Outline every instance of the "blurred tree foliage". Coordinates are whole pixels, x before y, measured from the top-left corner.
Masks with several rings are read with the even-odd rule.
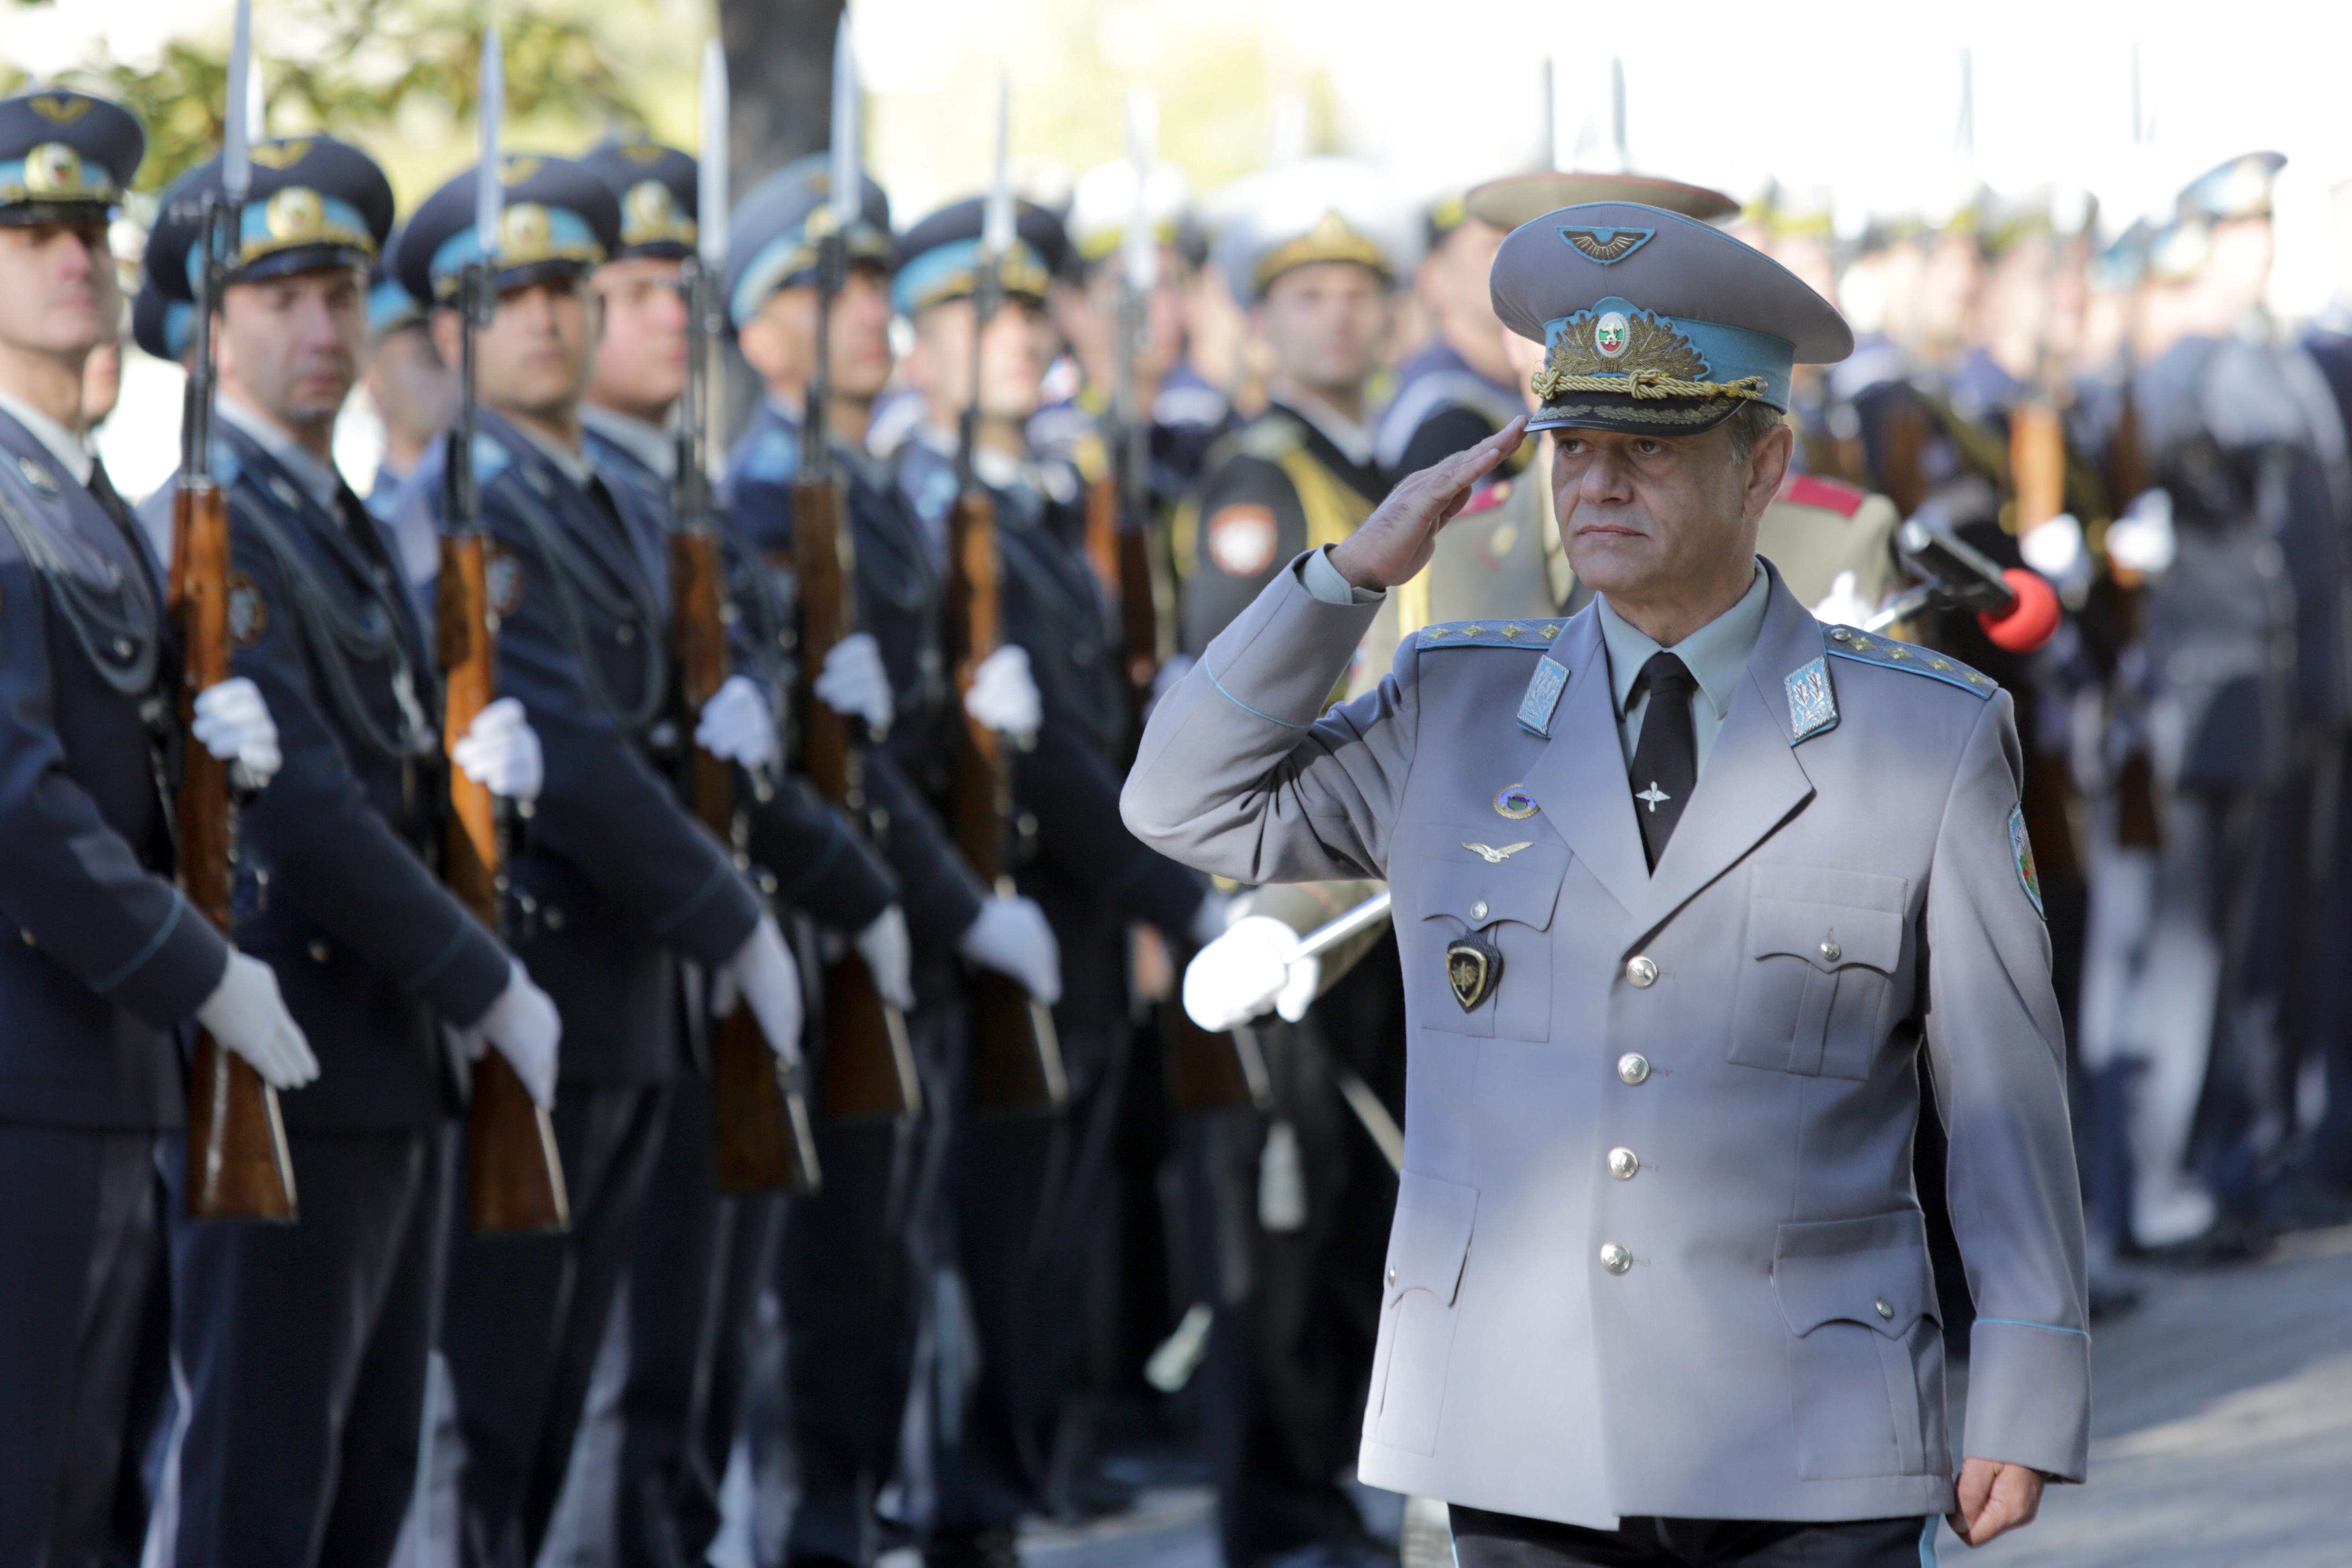
[[[353,134],[389,128],[412,108],[424,107],[460,120],[473,118],[483,25],[497,21],[504,40],[509,112],[519,118],[549,111],[620,127],[643,128],[646,112],[613,66],[613,47],[589,15],[552,15],[545,6],[489,8],[474,0],[273,0],[257,22],[256,48],[272,122],[314,125]],[[150,138],[137,188],[152,193],[216,151],[224,134],[227,37],[169,40],[152,68],[100,57],[61,75],[63,80],[120,99],[142,117]]]

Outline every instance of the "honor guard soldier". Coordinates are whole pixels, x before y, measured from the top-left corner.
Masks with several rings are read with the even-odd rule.
[[[634,1248],[673,1077],[680,1064],[677,963],[688,959],[729,984],[754,1011],[772,1049],[796,1051],[801,1004],[793,962],[756,888],[680,799],[671,780],[690,723],[695,745],[748,768],[773,765],[779,749],[767,698],[730,685],[697,716],[673,714],[667,649],[669,597],[664,523],[631,487],[608,482],[583,452],[579,408],[592,369],[599,314],[589,278],[619,242],[619,207],[601,179],[571,160],[518,155],[495,171],[505,188],[492,318],[477,338],[481,431],[473,455],[490,541],[499,686],[526,705],[544,748],[544,785],[508,868],[520,908],[518,949],[547,984],[564,1021],[563,1069],[553,1119],[572,1207],[568,1235],[461,1237],[455,1242],[444,1335],[465,1443],[461,1529],[471,1561],[528,1563],[539,1548],[562,1484],[608,1309]],[[475,170],[458,176],[418,208],[398,250],[403,281],[434,308],[433,329],[444,361],[457,361],[460,323],[452,308],[462,270],[477,258]],[[412,504],[444,505],[445,438],[411,482]]]
[[[898,881],[913,946],[910,1043],[925,1092],[919,1119],[815,1122],[826,1185],[793,1207],[782,1251],[781,1278],[799,1494],[786,1550],[794,1563],[869,1563],[882,1547],[875,1499],[896,1472],[919,1312],[914,1249],[935,1225],[942,1128],[938,1082],[961,1050],[960,957],[1013,975],[1053,978],[1052,934],[1033,904],[992,897],[958,851],[942,821],[961,714],[946,656],[946,555],[863,442],[891,368],[889,278],[895,261],[886,194],[868,179],[845,243],[848,269],[831,308],[826,443],[845,492],[856,575],[855,619],[865,633],[838,643],[813,686],[817,699],[864,727],[864,806]],[[794,497],[817,359],[821,242],[839,226],[829,199],[830,158],[814,153],[781,170],[745,196],[732,215],[723,291],[740,347],[765,392],[730,455],[725,495],[733,526],[778,577],[787,601],[793,603]],[[1016,658],[992,666],[982,697],[1036,708],[1034,688]]]
[[[1520,392],[1505,350],[1505,334],[1487,299],[1486,279],[1496,250],[1507,231],[1475,214],[1458,190],[1434,202],[1423,214],[1425,249],[1413,275],[1414,296],[1433,329],[1431,342],[1398,369],[1396,391],[1379,421],[1376,460],[1390,483],[1480,441],[1522,413]]]
[[[1911,1567],[1931,1552],[1939,1512],[1978,1545],[2032,1518],[2044,1480],[2084,1475],[2089,1384],[2083,1243],[2048,940],[2021,806],[2021,753],[2007,695],[1952,658],[1815,620],[1752,550],[1756,521],[1784,477],[1791,439],[1781,422],[1792,361],[1835,362],[1853,342],[1836,310],[1774,263],[1717,231],[1659,209],[1616,202],[1562,209],[1513,233],[1498,252],[1492,287],[1504,322],[1549,348],[1534,425],[1555,432],[1554,501],[1571,560],[1599,598],[1574,618],[1424,627],[1374,693],[1323,715],[1324,699],[1384,594],[1428,560],[1433,537],[1523,432],[1519,425],[1406,482],[1349,540],[1295,558],[1158,709],[1124,800],[1145,841],[1241,882],[1384,875],[1393,893],[1412,1037],[1402,1180],[1358,1473],[1370,1484],[1447,1500],[1464,1565],[1811,1562]],[[1937,1299],[1910,1166],[1923,1048],[1949,1118],[1953,1210],[1976,1294],[1965,1466],[1948,1459]]]
[[[1342,539],[1368,516],[1387,487],[1376,464],[1368,387],[1393,325],[1390,291],[1402,268],[1403,246],[1370,170],[1341,160],[1310,160],[1263,176],[1218,246],[1217,257],[1236,300],[1248,311],[1274,361],[1268,408],[1212,451],[1198,497],[1180,514],[1171,538],[1182,584],[1181,646],[1195,655],[1298,551]]]
[[[688,1017],[690,1061],[672,1097],[647,1208],[662,1218],[641,1231],[628,1285],[616,1485],[581,1489],[593,1539],[610,1539],[621,1563],[701,1562],[721,1523],[717,1485],[726,1469],[746,1389],[752,1317],[773,1265],[782,1200],[761,1195],[722,1196],[718,1186],[708,1034],[698,1007]],[[686,386],[689,340],[681,265],[697,251],[697,162],[684,152],[642,141],[616,141],[582,161],[611,188],[621,208],[620,244],[594,276],[603,322],[583,415],[586,451],[608,482],[635,489],[645,508],[674,530],[679,438],[670,423]],[[801,779],[778,778],[765,800],[745,792],[751,817],[747,849],[771,897],[854,939],[887,996],[908,1001],[906,919],[894,902],[896,881],[872,848]],[[738,626],[766,631],[740,644],[763,661],[771,689],[782,689],[781,611],[763,575],[737,551],[730,575]]]
[[[455,414],[458,392],[456,370],[442,360],[431,336],[427,314],[398,278],[396,260],[401,234],[397,229],[386,242],[371,272],[368,302],[368,352],[362,383],[383,427],[383,453],[366,498],[372,511],[388,518],[407,479],[422,463],[428,447],[448,426]],[[421,581],[437,570],[436,559],[420,549],[419,558],[409,562],[410,576]],[[421,538],[412,542],[421,547],[433,541]]]
[[[445,1023],[504,1053],[542,1103],[553,1095],[559,1026],[553,1003],[428,868],[446,798],[433,646],[386,534],[333,466],[332,434],[367,346],[367,270],[392,225],[394,193],[373,159],[331,138],[260,142],[220,299],[215,473],[229,489],[232,544],[229,618],[234,669],[257,685],[278,719],[286,767],[240,820],[244,849],[268,895],[240,915],[238,946],[268,963],[321,1063],[319,1082],[281,1100],[301,1215],[292,1227],[177,1221],[173,1237],[174,1341],[185,1386],[175,1552],[179,1563],[388,1563],[414,1492],[426,1368],[444,1279],[446,1129],[457,1100],[440,1030]],[[166,195],[146,254],[150,277],[168,296],[194,304],[206,200],[222,193],[218,159],[184,176]],[[457,748],[478,780],[528,798],[538,744],[511,700],[486,711]]]
[[[1118,819],[1117,753],[1128,727],[1125,695],[1107,594],[1085,550],[1085,486],[1073,465],[1035,456],[1024,434],[1053,345],[1045,308],[1070,259],[1062,225],[1039,207],[1019,205],[1012,250],[999,261],[1003,305],[983,326],[977,318],[985,202],[975,198],[943,208],[903,235],[896,302],[916,329],[906,376],[926,400],[926,417],[897,454],[898,483],[935,538],[946,539],[959,485],[957,428],[977,386],[980,405],[968,428],[970,472],[992,502],[1006,648],[1024,651],[1039,695],[1031,713],[998,716],[992,727],[1024,739],[1015,749],[1011,783],[1026,844],[1015,881],[1046,913],[1060,956],[1061,996],[1053,1011],[1069,1094],[1063,1116],[979,1121],[961,1130],[955,1174],[957,1259],[980,1331],[980,1378],[969,1408],[942,1424],[941,1495],[926,1554],[936,1562],[1003,1561],[1020,1512],[1045,1505],[1042,1459],[1055,1451],[1055,1423],[1078,1339],[1069,1333],[1100,1232],[1095,1215],[1128,1062],[1127,925],[1141,920],[1195,946],[1223,931],[1223,904],[1192,873],[1137,842]]]
[[[238,952],[175,888],[172,789],[182,747],[194,742],[226,760],[248,791],[265,787],[281,760],[275,723],[252,681],[240,675],[196,695],[192,734],[175,717],[181,680],[158,562],[103,467],[79,438],[87,355],[118,331],[121,295],[107,227],[142,159],[145,138],[137,119],[116,103],[61,89],[0,99],[0,905],[21,938],[0,946],[0,1400],[11,1456],[0,1469],[0,1562],[28,1564],[135,1558],[142,1501],[131,1497],[163,1370],[141,1354],[165,1257],[158,1139],[186,1115],[177,1030],[191,1017],[278,1089],[289,1092],[317,1076],[318,1065],[266,962]]]

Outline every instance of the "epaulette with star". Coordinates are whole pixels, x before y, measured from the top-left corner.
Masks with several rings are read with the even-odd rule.
[[[1423,626],[1416,634],[1416,648],[1423,650],[1444,647],[1543,648],[1555,641],[1567,622],[1564,618],[1444,622]]]
[[[1835,624],[1825,632],[1824,651],[1832,656],[1901,670],[1942,682],[1986,700],[1999,689],[1998,682],[1944,653],[1910,644],[1847,626]]]

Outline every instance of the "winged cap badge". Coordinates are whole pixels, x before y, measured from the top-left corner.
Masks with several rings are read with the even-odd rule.
[[[1461,846],[1478,854],[1489,864],[1501,864],[1512,855],[1532,845],[1532,841],[1525,841],[1498,848],[1480,842],[1464,841]]]
[[[1577,226],[1562,226],[1557,231],[1567,244],[1588,259],[1603,266],[1612,265],[1631,256],[1654,236],[1655,229]]]

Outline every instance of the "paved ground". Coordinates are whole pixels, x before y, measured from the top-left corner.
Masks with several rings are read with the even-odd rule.
[[[1941,1561],[1995,1568],[2352,1568],[2352,1228],[2296,1237],[2261,1263],[2210,1272],[2146,1274],[2140,1309],[2095,1335],[2095,1402],[2091,1485],[2053,1490],[2034,1527],[1976,1553],[1945,1532]],[[1041,1527],[1024,1535],[1026,1568],[1219,1568],[1205,1492],[1156,1493],[1137,1514],[1082,1531]],[[1417,1515],[1407,1522],[1408,1568],[1440,1568],[1444,1559]]]

